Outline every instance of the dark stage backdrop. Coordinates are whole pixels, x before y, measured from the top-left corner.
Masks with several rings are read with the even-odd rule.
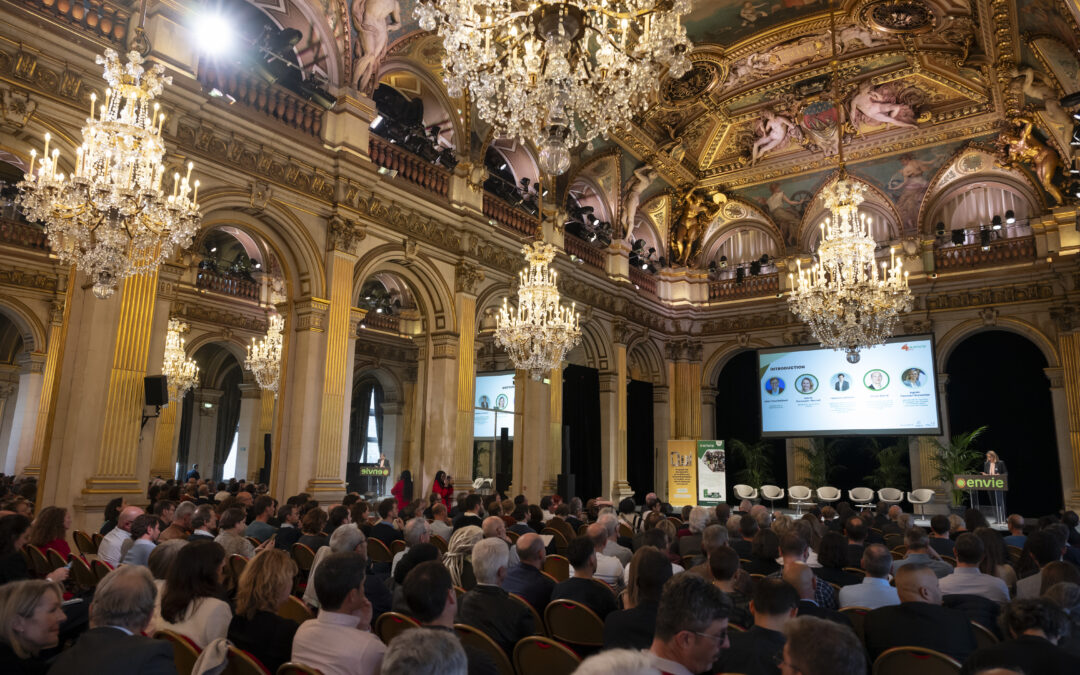
[[[1049,382],[1042,370],[1048,365],[1041,351],[1025,337],[1007,331],[986,331],[971,336],[956,346],[943,371],[948,373],[947,400],[950,434],[955,435],[985,425],[989,427],[975,446],[981,451],[995,450],[1009,470],[1010,490],[1006,497],[1007,513],[1017,512],[1027,516],[1040,516],[1059,510],[1063,505],[1060,466],[1057,450]]]
[[[600,410],[598,373],[596,369],[573,365],[568,365],[563,372],[563,425],[569,428],[570,448],[563,447],[563,470],[575,475],[577,495],[567,495],[564,497],[578,496],[585,500],[609,492],[602,489],[601,457]]]
[[[647,493],[655,491],[654,482],[654,438],[653,415],[653,384],[646,382],[631,380],[628,385],[627,396],[627,479],[634,492],[634,498],[637,503],[642,504]]]

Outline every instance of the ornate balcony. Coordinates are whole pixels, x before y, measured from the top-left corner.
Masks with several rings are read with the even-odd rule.
[[[41,14],[80,31],[84,31],[95,37],[102,38],[109,42],[122,45],[127,35],[128,24],[131,16],[130,9],[113,2],[106,2],[102,0],[29,0],[23,0],[23,4],[36,13]]]
[[[603,250],[573,235],[566,233],[564,237],[564,247],[567,253],[581,259],[586,264],[601,270],[605,269],[605,254]]]
[[[293,92],[281,86],[268,83],[253,73],[243,72],[233,68],[219,69],[211,67],[200,70],[199,81],[207,91],[216,90],[235,99],[236,104],[270,117],[289,127],[303,132],[317,138],[320,133],[325,111],[321,106],[306,100]]]
[[[992,267],[1032,261],[1036,258],[1037,252],[1034,236],[1013,238],[990,241],[989,250],[983,250],[982,244],[974,244],[936,248],[934,252],[935,271],[944,272],[961,269],[970,269],[982,267]]]
[[[483,197],[483,211],[486,216],[494,220],[500,224],[518,232],[534,237],[538,234],[540,226],[539,219],[523,211],[508,204],[498,197],[485,190]]]
[[[365,315],[363,323],[365,327],[378,330],[390,331],[396,334],[400,332],[400,317],[395,315],[370,311]]]
[[[748,275],[739,283],[735,278],[713,281],[709,283],[709,301],[738,299],[776,295],[779,291],[779,278],[777,273],[762,275]]]
[[[640,290],[655,296],[657,289],[657,278],[653,275],[636,267],[631,266],[629,270],[629,278]]]
[[[0,207],[0,243],[49,253],[50,249],[46,233],[41,225],[26,222],[11,203]]]
[[[449,190],[450,173],[443,168],[431,163],[407,150],[380,137],[373,134],[369,136],[369,151],[372,161],[377,165],[397,172],[398,176],[442,197],[447,197]]]
[[[259,283],[255,281],[221,273],[213,270],[200,268],[197,272],[196,281],[196,288],[212,292],[257,302],[259,298]]]

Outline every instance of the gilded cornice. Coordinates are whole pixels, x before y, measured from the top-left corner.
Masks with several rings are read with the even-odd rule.
[[[1040,281],[1023,284],[1012,284],[973,289],[963,289],[923,295],[921,299],[925,308],[929,311],[943,311],[974,308],[992,305],[1023,303],[1050,300],[1055,296],[1052,281]]]
[[[172,302],[170,314],[192,323],[204,324],[212,326],[227,326],[255,333],[265,333],[268,328],[268,322],[263,318],[252,316],[230,309],[225,309],[207,305],[203,299],[191,300],[182,297]]]
[[[60,288],[60,280],[55,272],[45,273],[31,270],[12,267],[0,268],[0,285],[55,294]]]

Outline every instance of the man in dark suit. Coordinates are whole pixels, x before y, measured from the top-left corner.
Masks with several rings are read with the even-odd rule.
[[[397,516],[397,505],[396,501],[393,497],[384,499],[378,504],[377,511],[381,520],[372,527],[371,538],[379,539],[389,550],[395,540],[404,539],[403,531],[394,526],[394,521]]]
[[[526,506],[516,506],[511,516],[515,523],[507,528],[507,532],[515,532],[520,536],[535,532],[527,523],[528,512]]]
[[[475,494],[468,494],[465,500],[462,513],[453,520],[453,529],[457,530],[465,526],[474,525],[478,527],[482,527],[483,519],[480,514],[482,507],[482,496]]]
[[[929,544],[939,555],[943,555],[951,557],[955,557],[955,543],[950,537],[949,519],[944,515],[939,514],[932,517],[930,523],[930,530]]]
[[[797,609],[797,616],[813,616],[850,626],[850,620],[840,612],[821,606],[815,598],[817,594],[817,585],[826,583],[825,581],[817,578],[806,564],[792,561],[784,565],[782,572],[782,579],[796,590],[799,599]]]
[[[837,391],[848,391],[850,388],[850,382],[846,379],[846,375],[842,373],[837,375],[836,381],[833,388]]]
[[[157,591],[148,568],[134,565],[125,565],[107,575],[98,585],[90,609],[90,629],[81,636],[72,648],[62,651],[49,672],[59,675],[81,675],[88,672],[115,673],[138,673],[142,675],[176,675],[172,646],[165,640],[156,640],[140,635],[148,626],[153,613]]]
[[[551,599],[566,599],[581,603],[597,614],[602,621],[608,614],[618,609],[614,592],[603,583],[593,577],[597,564],[594,544],[589,537],[583,536],[572,539],[568,545],[567,557],[573,569],[573,576],[555,585]]]
[[[859,567],[865,546],[868,530],[866,523],[862,517],[856,516],[849,519],[845,525],[845,532],[848,538],[847,559],[847,566],[854,567]]]
[[[535,626],[532,613],[500,587],[505,579],[509,562],[509,549],[504,542],[496,539],[484,539],[473,546],[472,563],[477,585],[462,596],[457,616],[457,622],[477,628],[490,637],[511,657],[515,643],[522,638],[533,634]]]
[[[279,528],[275,538],[275,547],[286,551],[290,551],[293,544],[297,543],[301,535],[301,531],[299,525],[299,515],[297,507],[293,504],[285,504],[280,506],[277,513],[277,517],[280,522]]]
[[[551,599],[555,583],[550,577],[544,575],[541,569],[546,556],[545,547],[539,534],[527,534],[520,537],[516,543],[519,564],[509,569],[501,586],[505,591],[519,595],[531,604],[541,616]]]
[[[865,642],[872,661],[889,648],[900,646],[918,646],[942,652],[962,662],[977,648],[968,616],[959,611],[943,607],[937,575],[927,566],[920,563],[901,566],[896,572],[896,585],[901,604],[872,610],[866,617],[864,626]]]
[[[730,632],[730,648],[722,651],[719,658],[712,668],[712,672],[728,672],[749,675],[774,675],[779,672],[776,665],[776,657],[782,653],[785,640],[782,630],[785,624],[796,616],[798,599],[795,589],[781,579],[770,578],[761,580],[756,584],[750,604],[750,609],[754,617],[754,626],[745,632]]]
[[[746,514],[740,517],[739,526],[740,539],[731,542],[730,545],[739,555],[740,559],[751,559],[752,540],[757,533],[759,528],[758,524],[755,518],[748,514]]]

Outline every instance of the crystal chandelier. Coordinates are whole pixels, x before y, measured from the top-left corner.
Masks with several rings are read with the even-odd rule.
[[[189,390],[198,386],[198,380],[199,368],[195,361],[188,359],[184,348],[185,341],[180,335],[188,329],[187,324],[175,319],[169,319],[162,371],[167,378],[168,384],[176,390],[176,398],[182,399]]]
[[[504,347],[516,368],[529,371],[532,379],[539,381],[563,361],[565,354],[580,340],[579,316],[575,310],[576,302],[568,307],[560,306],[560,296],[556,286],[556,271],[548,267],[555,255],[555,248],[551,245],[538,241],[524,247],[522,251],[529,265],[519,273],[518,303],[514,309],[510,307],[505,297],[494,336],[497,343]]]
[[[261,341],[257,341],[252,337],[252,344],[247,347],[247,356],[244,363],[245,369],[251,371],[261,389],[277,392],[278,388],[282,347],[282,332],[284,325],[283,317],[274,313],[269,319],[268,331]]]
[[[497,135],[531,141],[539,145],[541,168],[550,175],[562,174],[570,165],[570,148],[622,125],[654,99],[664,74],[679,78],[690,70],[690,45],[680,18],[692,9],[689,0],[486,0],[420,0],[414,12],[422,30],[437,30],[445,49],[443,68],[449,96],[456,97],[467,91],[478,108],[479,116],[493,125]]]
[[[52,249],[63,263],[73,264],[90,278],[95,296],[103,299],[112,296],[121,278],[151,271],[171,256],[176,246],[187,248],[201,221],[197,203],[198,181],[190,182],[192,164],[188,163],[185,177],[173,173],[171,193],[162,189],[164,145],[160,130],[165,116],[154,99],[171,80],[160,63],[145,70],[141,53],[129,51],[126,64],[122,64],[116,52],[108,48],[96,61],[104,66],[104,78],[108,84],[104,104],[96,111],[96,94],[91,94],[90,115],[82,129],[83,143],[77,150],[73,174],[66,175],[59,170],[59,149],[50,150],[50,134],[45,134],[44,152],[39,163],[36,151],[32,151],[30,169],[18,185],[20,192],[18,199],[28,220],[43,223]]]
[[[822,190],[825,205],[831,214],[821,225],[822,235],[817,252],[817,261],[807,270],[802,270],[801,261],[797,260],[797,274],[789,274],[792,290],[788,301],[790,310],[805,323],[822,346],[847,350],[850,363],[858,362],[858,350],[881,344],[892,335],[900,315],[912,309],[912,298],[908,284],[908,273],[902,270],[902,261],[890,250],[890,263],[881,263],[880,276],[875,255],[876,245],[869,217],[859,214],[858,207],[864,201],[865,185],[849,179],[844,168],[843,127],[838,130],[837,150],[839,170],[835,180]],[[837,110],[844,110],[839,104],[839,82],[834,9],[830,4],[830,22],[832,39],[834,103]]]

